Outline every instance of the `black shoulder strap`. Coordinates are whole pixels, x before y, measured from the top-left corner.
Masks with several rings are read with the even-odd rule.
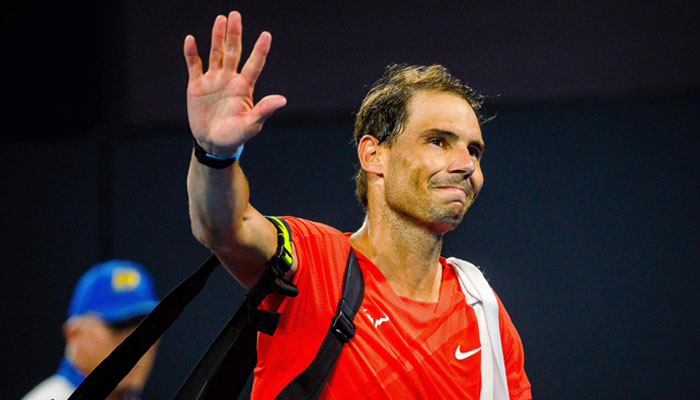
[[[343,295],[337,307],[336,315],[333,319],[330,328],[323,341],[312,363],[288,385],[284,388],[277,398],[282,399],[316,399],[320,397],[327,380],[344,344],[348,342],[354,337],[356,330],[353,320],[362,302],[364,295],[364,279],[355,254],[351,248],[348,260],[343,285]]]
[[[165,296],[155,308],[121,344],[87,376],[69,398],[69,400],[101,400],[106,398],[146,352],[170,326],[181,313],[189,302],[201,291],[212,271],[220,265],[219,260],[213,254],[199,268]]]

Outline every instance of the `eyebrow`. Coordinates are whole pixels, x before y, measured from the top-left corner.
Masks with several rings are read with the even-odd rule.
[[[422,138],[427,138],[436,136],[447,139],[455,141],[459,140],[461,138],[455,133],[450,131],[434,128],[422,132],[420,136]],[[485,145],[483,141],[474,140],[470,140],[468,145],[472,146],[476,146],[482,154],[485,150]]]

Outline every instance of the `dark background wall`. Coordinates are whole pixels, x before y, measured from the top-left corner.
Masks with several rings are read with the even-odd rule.
[[[253,204],[267,214],[306,216],[350,232],[360,225],[363,214],[352,197],[353,150],[349,143],[354,112],[369,86],[389,62],[442,63],[485,93],[498,94],[487,107],[499,117],[482,128],[489,149],[484,162],[486,186],[460,228],[447,237],[444,254],[460,256],[481,265],[506,305],[524,341],[527,370],[536,398],[694,398],[700,396],[697,380],[698,286],[700,259],[698,163],[700,96],[698,2],[554,2],[520,3],[432,2],[421,5],[402,2],[343,2],[320,5],[271,2],[111,1],[89,5],[9,2],[2,5],[2,83],[4,142],[1,154],[4,277],[2,284],[6,374],[2,378],[7,398],[17,398],[55,370],[64,348],[60,331],[74,282],[87,267],[110,256],[142,261],[153,273],[161,297],[208,255],[190,235],[185,184],[190,145],[185,108],[186,72],[180,50],[185,33],[194,33],[204,53],[213,16],[235,8],[242,11],[246,50],[263,28],[273,33],[273,49],[255,94],[283,93],[290,104],[267,123],[264,132],[247,146],[242,162],[251,182]],[[238,304],[243,292],[229,276],[218,270],[206,290],[164,337],[154,373],[145,393],[146,399],[169,399]]]

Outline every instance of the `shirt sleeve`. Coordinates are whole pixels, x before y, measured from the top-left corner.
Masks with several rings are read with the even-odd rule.
[[[496,295],[499,306],[499,324],[503,353],[505,363],[510,400],[532,400],[531,385],[524,369],[524,352],[521,339],[517,331],[500,299]]]

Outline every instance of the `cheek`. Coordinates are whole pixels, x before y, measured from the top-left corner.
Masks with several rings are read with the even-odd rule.
[[[473,187],[475,194],[478,194],[481,189],[483,186],[484,182],[484,178],[483,173],[480,167],[479,167],[472,176],[471,179]]]
[[[76,345],[76,355],[77,361],[80,367],[89,373],[113,350],[116,345],[114,341],[114,337],[108,332],[97,329],[88,334],[82,335]]]
[[[425,173],[423,168],[421,168],[408,160],[402,160],[393,164],[391,168],[391,176],[387,183],[387,189],[392,191],[415,192],[415,188],[421,185],[420,181],[427,181],[424,178]]]
[[[434,154],[429,152],[421,151],[423,149],[414,149],[410,151],[403,150],[400,157],[397,153],[389,160],[388,172],[385,178],[385,184],[387,192],[396,194],[401,191],[401,197],[414,196],[417,194],[416,188],[419,191],[426,191],[432,177],[440,173],[443,167],[441,163],[443,161]]]
[[[122,338],[107,331],[104,336],[100,337],[96,342],[96,348],[99,348],[99,351],[106,357],[122,340]]]

